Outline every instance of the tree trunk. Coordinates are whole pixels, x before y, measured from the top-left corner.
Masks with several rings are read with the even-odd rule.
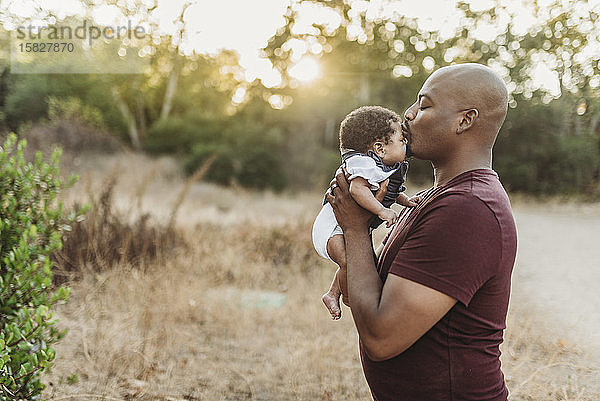
[[[167,83],[165,94],[161,111],[160,118],[162,120],[168,118],[169,115],[172,108],[172,104],[176,91],[180,70],[179,66],[180,64],[178,60],[180,56],[176,53],[171,74]]]
[[[178,28],[176,35],[178,39],[178,42],[173,57],[173,62],[172,71],[168,81],[166,89],[160,116],[160,120],[168,118],[171,110],[173,101],[175,94],[183,60],[179,53],[181,44],[183,40],[185,29],[185,25],[184,16],[187,9],[189,7],[193,4],[193,1],[187,0],[183,6],[179,15],[176,21]]]
[[[136,119],[134,114],[130,111],[128,106],[124,100],[121,97],[117,89],[113,88],[112,92],[115,100],[121,113],[127,124],[128,128],[128,134],[131,141],[132,146],[138,151],[141,147]]]
[[[139,123],[138,137],[141,143],[144,141],[146,130],[146,122],[144,106],[144,97],[141,91],[140,91],[137,97],[137,119]]]

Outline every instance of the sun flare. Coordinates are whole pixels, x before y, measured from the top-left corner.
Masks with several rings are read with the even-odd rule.
[[[297,63],[289,69],[289,75],[294,78],[302,82],[307,83],[315,80],[321,75],[321,71],[319,63],[315,59],[311,58],[303,58]]]

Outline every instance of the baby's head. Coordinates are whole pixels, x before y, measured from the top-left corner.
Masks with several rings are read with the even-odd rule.
[[[374,151],[385,163],[391,165],[397,162],[405,160],[406,154],[406,141],[402,134],[401,125],[401,117],[396,113],[380,106],[362,106],[348,114],[341,123],[339,136],[341,149],[352,149],[362,153],[366,153],[370,150]]]

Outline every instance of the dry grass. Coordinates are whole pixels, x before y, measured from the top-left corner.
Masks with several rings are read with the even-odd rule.
[[[72,292],[70,302],[59,309],[60,327],[69,329],[69,333],[57,347],[56,365],[44,380],[49,384],[44,396],[50,400],[347,400],[371,399],[358,360],[357,338],[348,309],[340,322],[332,322],[319,299],[331,280],[333,266],[319,258],[310,243],[310,226],[319,201],[319,194],[278,196],[195,185],[181,206],[175,227],[186,245],[174,246],[166,259],[141,258],[138,265],[118,261],[109,269],[85,271],[80,280],[71,282]],[[511,308],[502,358],[512,401],[549,400],[600,400],[599,370],[591,365],[583,349],[562,339],[561,334],[533,316],[524,302]],[[136,204],[136,214],[152,213],[156,220],[167,219],[184,183],[173,172],[166,179],[155,165],[136,156],[132,162],[147,166],[142,170],[153,177],[150,182],[124,175],[120,181],[126,184],[116,189],[114,203],[118,206]],[[81,198],[85,182],[68,197]]]
[[[266,230],[258,226],[224,227],[206,225],[194,230],[195,246],[190,252],[181,252],[161,265],[147,266],[144,274],[138,269],[121,267],[86,276],[74,285],[71,302],[60,310],[61,326],[70,328],[69,336],[57,347],[58,363],[48,379],[56,390],[48,390],[48,397],[81,393],[140,399],[265,399],[365,399],[367,392],[357,358],[356,338],[350,319],[333,325],[318,298],[330,279],[331,269],[317,258],[308,246],[305,232],[308,222],[295,226]],[[76,372],[80,382],[72,386],[55,384]],[[272,252],[258,252],[263,246]]]
[[[600,367],[592,355],[586,354],[585,348],[566,339],[567,334],[545,322],[540,321],[530,313],[526,304],[517,308],[513,306],[509,314],[502,357],[503,367],[512,401],[531,401],[535,400],[562,401],[600,401],[600,384],[599,379]]]
[[[126,265],[139,266],[145,262],[155,260],[160,260],[169,255],[169,251],[177,245],[182,245],[182,238],[172,226],[153,221],[151,214],[143,213],[133,219],[122,211],[115,210],[113,203],[113,193],[116,182],[116,177],[110,177],[98,196],[90,194],[88,201],[89,210],[82,215],[82,221],[73,225],[72,230],[63,242],[63,248],[54,254],[55,266],[53,279],[55,283],[60,284],[70,280],[79,280],[85,272],[111,269],[116,265]],[[74,204],[74,210],[81,210],[80,205]]]

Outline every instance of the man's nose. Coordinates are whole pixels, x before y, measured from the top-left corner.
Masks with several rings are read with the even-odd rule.
[[[413,106],[409,106],[411,107],[407,108],[404,114],[404,118],[411,121],[415,118],[415,115],[413,110]]]

